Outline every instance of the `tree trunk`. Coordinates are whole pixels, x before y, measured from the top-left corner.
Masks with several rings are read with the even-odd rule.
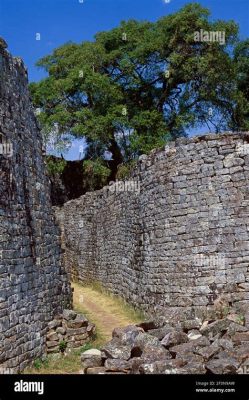
[[[109,179],[111,180],[109,181],[115,181],[118,168],[118,167],[123,161],[123,157],[119,147],[114,137],[111,140],[109,149],[107,149],[111,152],[112,156],[112,160],[110,162],[111,174]]]

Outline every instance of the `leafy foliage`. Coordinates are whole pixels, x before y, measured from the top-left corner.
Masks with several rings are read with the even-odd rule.
[[[88,162],[83,167],[93,174],[92,185],[101,178],[104,184],[108,176],[107,170],[100,161],[106,159],[106,151],[111,157],[109,179],[115,179],[119,164],[126,163],[178,136],[186,135],[187,130],[205,124],[211,130],[217,132],[226,129],[248,129],[249,100],[248,95],[249,66],[248,57],[248,41],[238,43],[238,28],[234,21],[210,21],[208,10],[196,3],[187,5],[177,12],[162,18],[155,22],[140,22],[133,20],[121,22],[120,26],[107,32],[99,32],[93,42],[84,42],[80,44],[67,43],[39,61],[38,65],[47,71],[48,77],[39,82],[30,84],[34,105],[41,109],[40,121],[46,131],[52,130],[57,123],[58,135],[70,134],[76,137],[85,137],[88,146],[85,158]],[[225,45],[218,42],[198,42],[194,40],[194,33],[201,30],[225,32],[226,40]]]
[[[109,168],[104,164],[103,160],[99,159],[93,160],[95,161],[89,160],[85,160],[83,163],[83,169],[84,173],[88,178],[86,181],[85,185],[87,185],[88,190],[92,190],[103,187],[107,182],[110,172]]]
[[[61,175],[64,170],[64,169],[66,165],[66,161],[62,159],[55,159],[51,157],[48,157],[47,162],[47,169],[49,174],[53,176],[54,175]]]

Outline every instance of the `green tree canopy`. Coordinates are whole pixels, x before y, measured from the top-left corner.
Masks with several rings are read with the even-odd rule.
[[[58,128],[57,134],[61,136],[67,132],[76,137],[85,137],[88,145],[86,158],[92,161],[104,159],[107,151],[111,154],[112,160],[109,164],[111,170],[111,179],[115,177],[118,166],[123,162],[129,162],[140,154],[162,145],[167,141],[186,134],[186,130],[206,124],[216,132],[226,129],[246,129],[248,114],[248,42],[238,44],[238,28],[234,21],[210,21],[208,10],[195,3],[186,6],[176,13],[163,17],[154,23],[131,20],[121,23],[118,28],[96,34],[94,41],[79,44],[67,43],[39,61],[38,65],[47,71],[48,77],[39,82],[30,85],[34,105],[41,109],[40,119],[44,132],[50,132],[56,123]],[[225,32],[225,44],[214,41],[196,41],[195,33],[201,30],[212,32]],[[246,82],[247,89],[243,90]]]

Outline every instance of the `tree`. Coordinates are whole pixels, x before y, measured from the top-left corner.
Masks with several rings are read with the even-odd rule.
[[[89,146],[85,158],[98,163],[106,158],[107,151],[111,157],[109,179],[114,179],[119,165],[130,161],[155,147],[160,147],[167,141],[186,134],[186,130],[205,124],[212,130],[219,131],[228,127],[244,124],[246,101],[245,96],[238,94],[236,79],[237,66],[231,54],[231,50],[238,41],[238,26],[232,21],[210,21],[208,10],[195,3],[183,7],[180,11],[162,18],[154,23],[131,20],[120,24],[120,26],[107,32],[98,33],[93,42],[84,42],[80,44],[68,43],[57,49],[50,55],[41,59],[37,64],[48,72],[48,77],[38,83],[31,83],[30,88],[35,106],[41,109],[40,120],[44,130],[52,130],[55,123],[59,126],[58,135],[70,133],[75,137],[85,137]],[[225,45],[215,41],[196,41],[195,34],[201,30],[212,32],[225,32],[226,40]],[[238,109],[237,102],[244,103]]]
[[[235,48],[234,52],[234,56],[236,77],[236,89],[234,96],[234,110],[233,117],[231,121],[231,125],[232,129],[239,130],[249,130],[249,39],[239,43]]]

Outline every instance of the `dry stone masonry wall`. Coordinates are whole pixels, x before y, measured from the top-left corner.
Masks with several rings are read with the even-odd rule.
[[[6,49],[5,43],[1,39],[0,44],[0,198],[0,371],[16,371],[21,370],[33,360],[41,355],[45,351],[46,342],[47,324],[54,316],[71,304],[71,291],[67,275],[61,263],[60,236],[59,228],[56,226],[50,200],[48,181],[45,171],[42,155],[41,135],[32,109],[27,86],[27,73],[20,59],[11,57]]]
[[[165,149],[152,151],[148,156],[141,156],[137,166],[132,175],[126,182],[117,182],[99,191],[88,193],[76,200],[70,201],[57,211],[64,230],[65,263],[73,278],[85,283],[97,281],[112,292],[121,296],[134,305],[150,313],[163,313],[169,308],[197,315],[202,313],[218,299],[224,303],[224,309],[230,305],[244,311],[249,303],[249,243],[248,239],[249,221],[249,133],[238,134],[209,135],[178,140],[167,145]]]
[[[47,345],[47,353],[69,352],[73,349],[78,349],[80,348],[95,337],[96,329],[94,324],[90,323],[84,315],[71,310],[64,309],[62,314],[57,315],[48,325],[49,330],[47,334],[46,347]]]

